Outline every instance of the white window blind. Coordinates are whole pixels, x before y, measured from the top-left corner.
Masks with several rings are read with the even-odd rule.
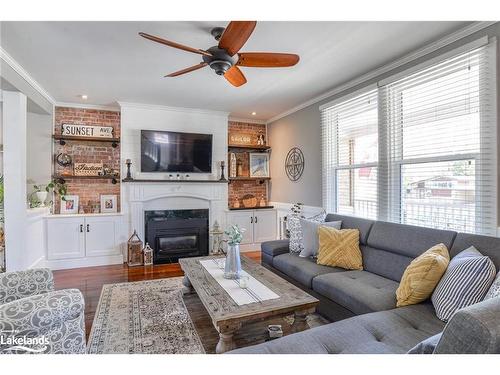
[[[497,223],[497,133],[496,110],[496,40],[488,44],[479,40],[458,50],[406,73],[400,73],[377,90],[369,89],[352,97],[322,106],[323,204],[328,211],[370,218],[465,232],[495,235]]]
[[[324,205],[327,211],[371,218],[377,218],[377,167],[378,163],[377,90],[373,89],[354,97],[340,102],[322,110],[323,191]]]
[[[494,107],[491,101],[495,96],[495,80],[489,51],[491,47],[486,46],[453,57],[380,88],[381,134],[380,140],[381,152],[379,188],[382,219],[409,224],[474,233],[496,234],[496,125]]]

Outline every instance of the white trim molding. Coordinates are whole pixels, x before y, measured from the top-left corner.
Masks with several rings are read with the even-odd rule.
[[[60,102],[55,102],[55,107],[73,108],[90,109],[97,110],[120,112],[120,107],[117,103],[117,105],[99,105],[82,103]]]
[[[36,91],[41,95],[49,102],[54,105],[56,101],[27,71],[27,70],[22,67],[7,51],[0,46],[0,58],[18,74]]]
[[[152,104],[134,103],[128,102],[118,101],[119,106],[122,108],[130,108],[150,110],[158,110],[189,113],[194,113],[201,114],[228,117],[230,112],[202,109],[181,107],[176,107],[160,105]]]
[[[341,93],[352,88],[362,84],[368,81],[417,59],[423,57],[448,45],[473,34],[498,22],[496,21],[479,21],[471,24],[459,30],[433,42],[390,63],[380,67],[332,89],[299,105],[292,108],[267,120],[267,124],[274,122],[280,119],[328,98]]]
[[[245,118],[241,118],[229,116],[228,121],[245,123],[254,124],[266,124],[266,120],[253,119]]]

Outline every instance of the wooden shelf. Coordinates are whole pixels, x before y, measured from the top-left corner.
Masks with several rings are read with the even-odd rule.
[[[262,145],[228,145],[228,148],[231,149],[235,149],[251,151],[251,150],[256,151],[267,151],[271,149],[271,147],[270,146]]]
[[[266,181],[270,180],[272,178],[270,177],[229,177],[229,183],[231,183],[233,181],[258,181],[262,184]]]
[[[54,175],[53,178],[56,179],[62,180],[71,179],[110,179],[112,183],[112,184],[116,184],[119,180],[119,176],[85,176],[65,175]]]
[[[101,142],[105,142],[112,143],[112,147],[116,148],[120,142],[120,138],[114,138],[92,137],[72,136],[54,135],[53,134],[53,139],[59,141],[60,145],[65,145],[66,141],[74,141]]]
[[[162,180],[156,179],[128,179],[124,178],[126,179],[122,179],[122,182],[131,183],[228,183],[228,180],[205,180],[187,179],[183,179],[179,180],[175,179]]]
[[[229,207],[229,210],[233,211],[244,210],[248,210],[265,209],[272,209],[275,207],[273,206],[258,206],[254,207],[241,207],[237,208]]]

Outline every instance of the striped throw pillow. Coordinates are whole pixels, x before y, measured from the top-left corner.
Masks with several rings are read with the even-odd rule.
[[[471,246],[454,257],[449,264],[447,270],[437,286],[431,298],[433,304],[438,318],[446,322],[451,318],[456,311],[460,309],[482,301],[495,277],[496,271],[495,266],[489,257],[482,255],[478,250]]]

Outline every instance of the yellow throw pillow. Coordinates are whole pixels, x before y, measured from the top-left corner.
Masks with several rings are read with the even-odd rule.
[[[348,229],[338,230],[332,227],[320,226],[318,231],[319,237],[319,249],[318,253],[317,264],[338,267],[351,270],[362,270],[362,255],[359,246],[359,230],[355,229]]]
[[[448,266],[450,259],[448,249],[444,244],[441,243],[432,247],[411,262],[406,269],[403,275],[399,286],[396,292],[397,302],[397,307],[400,307],[419,303],[429,298],[445,272]]]

